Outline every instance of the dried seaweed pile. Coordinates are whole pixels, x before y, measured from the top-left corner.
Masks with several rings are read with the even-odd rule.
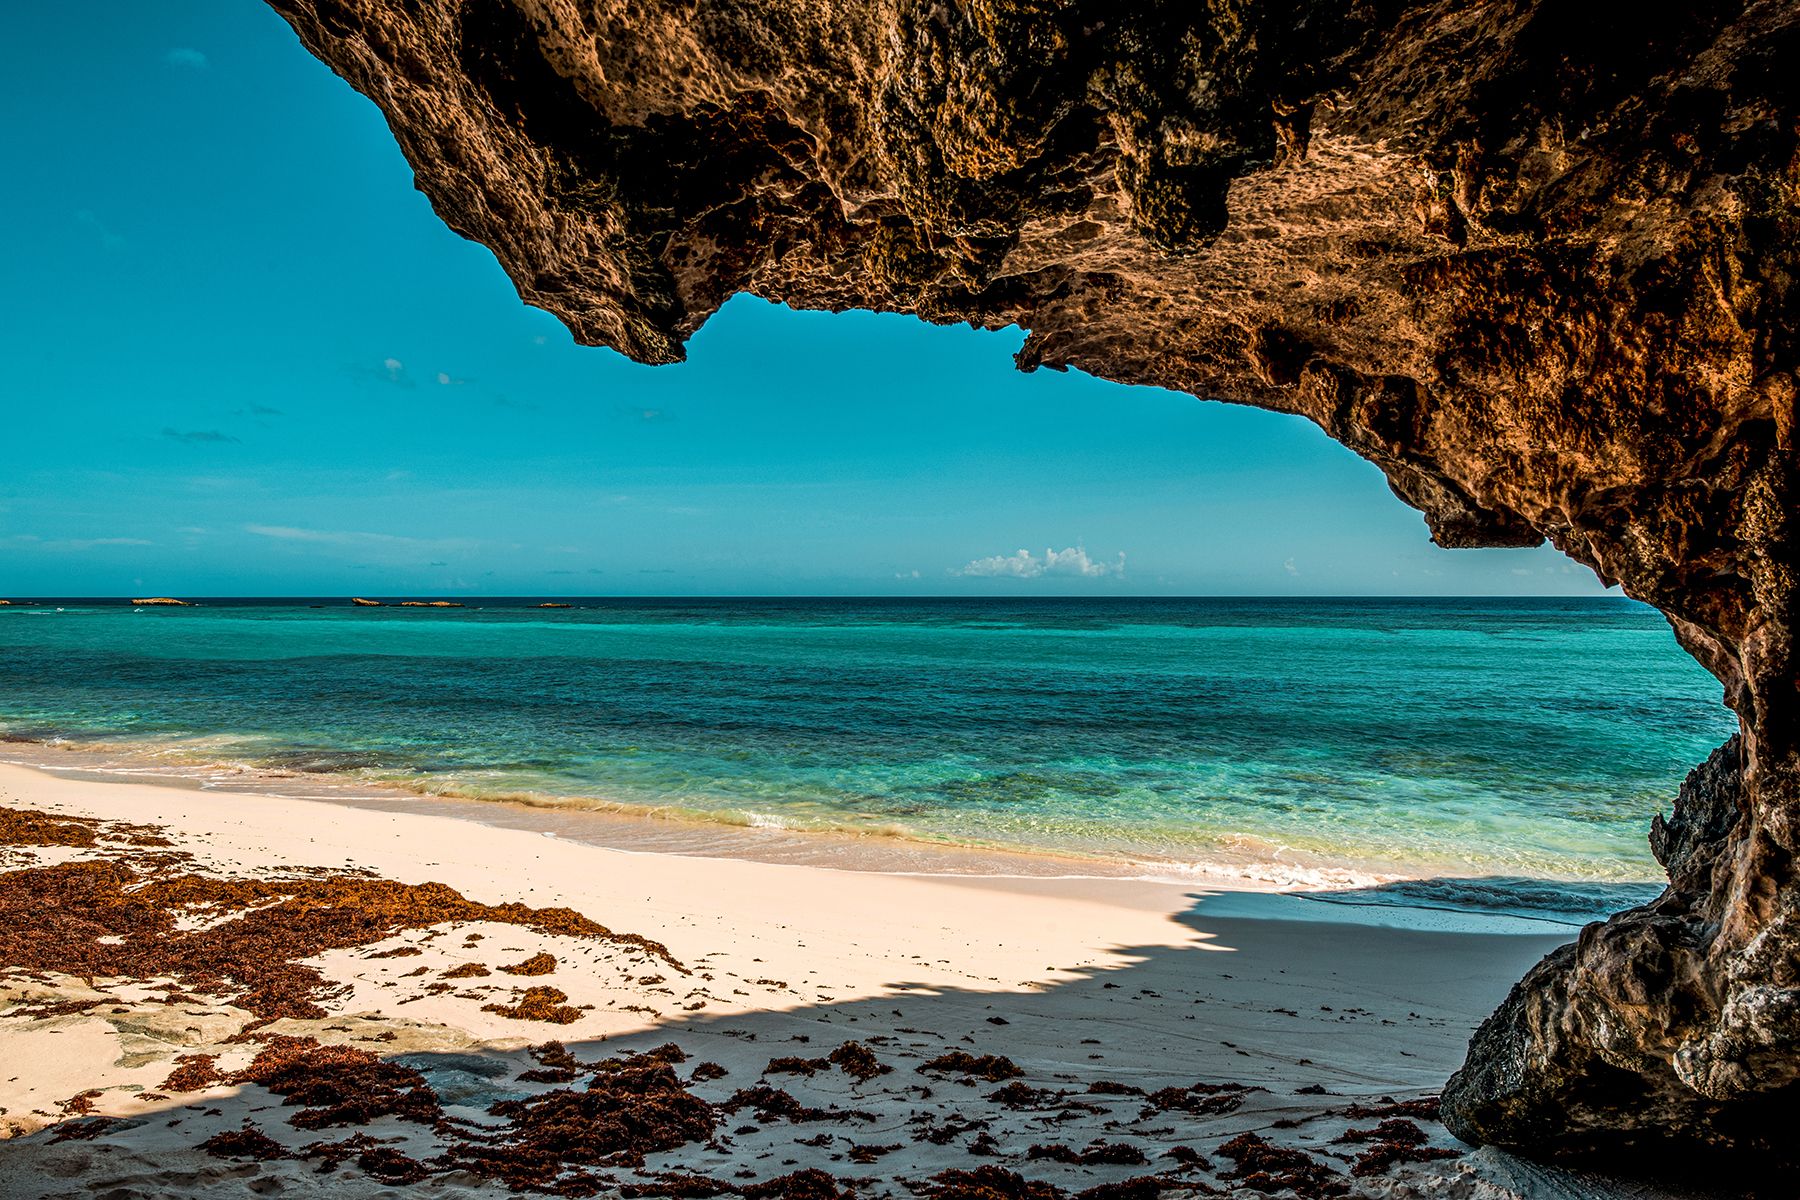
[[[651,1051],[608,1059],[585,1068],[592,1074],[583,1090],[560,1088],[525,1099],[498,1102],[489,1112],[507,1123],[501,1132],[462,1137],[444,1154],[442,1164],[505,1181],[510,1187],[572,1195],[588,1195],[611,1182],[586,1167],[642,1167],[645,1154],[710,1140],[719,1119],[713,1105],[689,1092],[674,1068],[688,1056],[671,1043]],[[556,1060],[569,1064],[571,1059],[552,1053]]]
[[[97,844],[100,823],[60,817],[32,810],[0,808],[0,846],[49,846],[90,847]]]
[[[0,873],[0,958],[9,968],[85,977],[172,978],[191,991],[208,994],[251,1011],[261,1020],[322,1018],[326,980],[303,960],[329,950],[369,945],[401,932],[455,922],[496,922],[552,934],[608,942],[654,958],[685,974],[686,970],[660,943],[611,930],[570,909],[476,903],[441,883],[408,884],[350,873],[264,879],[221,878],[194,872],[190,855],[142,849],[165,841],[149,830],[0,807],[0,835],[11,845],[56,845],[98,849],[104,856]],[[528,996],[533,1012],[549,998]]]

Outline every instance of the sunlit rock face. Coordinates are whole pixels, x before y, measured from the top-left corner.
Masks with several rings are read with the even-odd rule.
[[[743,290],[805,308],[864,307],[1030,331],[1019,366],[1055,366],[1300,414],[1378,465],[1445,546],[1552,544],[1666,613],[1682,643],[1720,679],[1743,732],[1696,772],[1654,839],[1673,883],[1661,901],[1593,928],[1533,971],[1480,1032],[1446,1094],[1446,1116],[1460,1135],[1546,1157],[1734,1150],[1736,1158],[1793,1155],[1800,1108],[1800,808],[1794,655],[1796,271],[1800,271],[1800,4],[1672,0],[1285,0],[412,0],[272,0],[312,50],[381,107],[442,219],[492,249],[527,301],[557,314],[581,340],[664,363],[727,297]]]

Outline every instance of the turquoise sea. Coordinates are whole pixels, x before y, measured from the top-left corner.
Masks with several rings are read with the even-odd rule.
[[[212,600],[184,610],[68,600],[0,609],[0,732],[20,754],[76,746],[92,761],[138,761],[202,777],[229,765],[319,781],[396,784],[417,793],[657,815],[733,826],[812,830],[1055,853],[1167,873],[1220,871],[1276,882],[1341,882],[1393,877],[1466,876],[1621,884],[1658,877],[1644,840],[1649,815],[1669,806],[1683,774],[1732,731],[1715,683],[1681,651],[1655,611],[1623,599],[571,600],[571,609],[537,609],[533,600],[469,600],[463,609],[352,608],[343,600]]]

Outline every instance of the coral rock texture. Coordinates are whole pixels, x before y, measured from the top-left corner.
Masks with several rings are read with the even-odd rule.
[[[1030,332],[1017,360],[1300,414],[1378,466],[1445,547],[1552,544],[1666,614],[1682,643],[1720,680],[1742,732],[1692,776],[1653,839],[1672,881],[1661,900],[1592,927],[1533,971],[1480,1031],[1444,1098],[1446,1118],[1462,1137],[1546,1156],[1735,1153],[1790,1158],[1800,1103],[1800,707],[1795,668],[1795,347],[1800,256],[1800,3],[1732,0],[1136,0],[271,0],[311,50],[382,108],[425,193],[452,228],[491,247],[526,301],[558,315],[580,339],[653,363],[679,360],[684,339],[735,292],[820,310],[864,307]]]

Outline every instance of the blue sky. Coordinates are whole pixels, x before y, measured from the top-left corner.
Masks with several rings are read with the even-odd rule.
[[[1491,594],[1599,592],[1593,576],[1550,551],[1439,551],[1374,470],[1298,419],[1045,371],[1023,376],[1010,367],[1021,333],[935,327],[892,315],[799,313],[740,296],[693,339],[687,364],[651,369],[573,342],[554,318],[523,306],[487,250],[452,235],[432,214],[375,108],[310,57],[277,16],[254,2],[121,3],[7,6],[0,14],[4,257],[5,442],[0,443],[0,595],[215,594]]]

